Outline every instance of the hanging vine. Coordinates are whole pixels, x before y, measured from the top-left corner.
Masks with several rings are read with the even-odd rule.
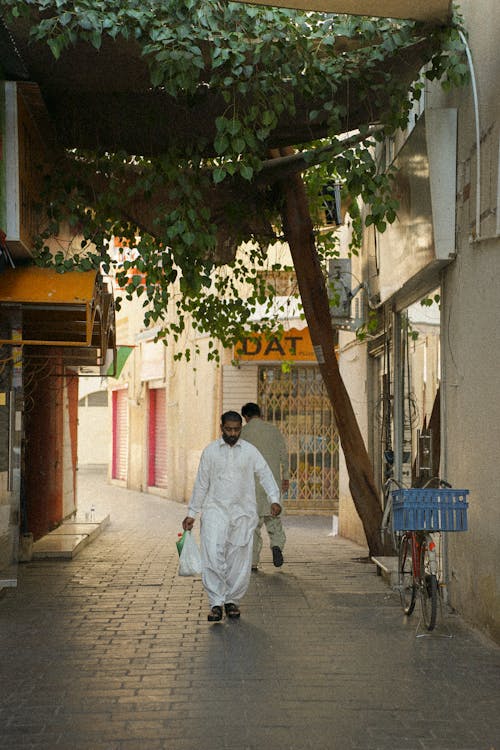
[[[365,223],[375,223],[379,232],[395,220],[398,206],[391,192],[391,172],[378,172],[371,146],[406,126],[413,103],[419,99],[424,83],[394,74],[387,60],[402,59],[419,44],[424,51],[425,77],[450,86],[463,84],[467,77],[459,35],[461,20],[457,14],[446,27],[432,27],[417,23],[275,9],[209,0],[119,0],[0,0],[0,6],[6,25],[29,22],[31,40],[48,44],[56,61],[79,42],[99,50],[106,40],[129,40],[138,45],[149,69],[151,87],[188,109],[193,101],[212,95],[222,97],[224,107],[201,138],[171,140],[161,154],[144,156],[119,150],[108,152],[68,150],[66,162],[48,176],[45,197],[47,222],[37,241],[37,264],[54,265],[59,270],[102,268],[107,271],[117,264],[109,249],[114,235],[138,250],[136,256],[123,259],[116,272],[127,297],[143,296],[146,324],[161,323],[162,335],[178,337],[184,330],[188,316],[197,332],[207,333],[226,347],[259,325],[250,318],[255,305],[272,300],[277,290],[262,271],[269,269],[268,246],[281,237],[280,196],[267,172],[270,150],[282,135],[283,124],[305,116],[312,134],[320,122],[324,136],[291,144],[303,157],[312,215],[320,226],[324,186],[333,180],[341,182],[343,198],[349,200],[353,232],[351,249],[355,253],[361,244],[362,221],[357,202],[360,197],[371,208]],[[317,250],[323,259],[338,252],[336,232],[317,232]],[[74,228],[75,240],[55,254],[47,245],[48,238],[58,235],[63,224]],[[363,102],[367,115],[362,125],[351,128],[352,100]],[[241,299],[242,285],[248,290],[246,300]],[[235,252],[242,242],[248,242],[244,251]],[[216,345],[209,356],[218,358]],[[276,326],[275,319],[263,325]]]

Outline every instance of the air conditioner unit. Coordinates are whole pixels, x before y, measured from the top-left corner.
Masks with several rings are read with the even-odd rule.
[[[331,225],[340,226],[343,224],[341,207],[341,183],[337,181],[331,181],[324,186],[322,191],[323,207],[326,225]]]
[[[351,260],[348,258],[329,260],[329,271],[328,292],[330,300],[330,314],[334,328],[341,330],[355,331],[364,323],[365,299],[364,284],[359,284],[353,291],[352,284]]]

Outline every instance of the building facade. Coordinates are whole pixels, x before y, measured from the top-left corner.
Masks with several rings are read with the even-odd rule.
[[[29,559],[32,543],[59,525],[76,511],[77,430],[78,378],[82,367],[98,370],[108,365],[107,356],[114,353],[114,308],[112,296],[100,274],[93,271],[58,273],[55,269],[37,267],[33,261],[36,236],[42,220],[41,201],[43,175],[51,170],[55,158],[45,126],[47,116],[36,84],[5,80],[0,82],[0,122],[2,146],[0,157],[0,344],[2,368],[0,396],[0,587],[16,585],[18,559]],[[68,242],[69,234],[48,241],[59,249]],[[9,56],[3,46],[2,55]]]
[[[495,92],[500,71],[500,32],[494,0],[477,3],[465,1],[460,5],[470,37],[465,41],[471,74],[471,86],[446,93],[439,86],[427,84],[423,100],[407,132],[386,146],[380,157],[397,166],[396,194],[401,205],[397,222],[381,235],[369,228],[356,270],[363,277],[367,294],[367,311],[377,315],[378,329],[362,344],[357,344],[347,332],[340,335],[340,361],[345,380],[356,386],[353,393],[380,487],[391,472],[408,486],[438,473],[455,487],[469,489],[469,531],[445,536],[442,562],[447,595],[453,607],[492,636],[500,641],[500,582],[499,578],[500,488],[496,469],[500,431],[500,401],[498,397],[500,294],[500,106]],[[340,532],[359,541],[365,540],[345,483],[341,478],[340,505]]]
[[[220,415],[227,410],[240,411],[246,401],[259,402],[264,418],[273,422],[283,433],[288,443],[290,466],[290,489],[284,503],[288,512],[335,513],[338,509],[339,477],[339,442],[332,411],[317,365],[309,333],[296,308],[280,313],[285,330],[283,337],[252,336],[231,350],[223,351],[218,365],[207,357],[210,350],[208,337],[187,333],[182,340],[155,341],[157,330],[143,330],[141,309],[129,301],[117,317],[118,345],[128,342],[132,352],[119,378],[110,381],[113,444],[110,471],[111,480],[128,486],[162,494],[171,499],[186,503],[190,496],[201,453],[206,444],[220,435]],[[190,361],[176,359],[177,354],[188,348],[192,351]],[[277,252],[289,253],[283,245]],[[284,297],[275,303],[278,310]]]

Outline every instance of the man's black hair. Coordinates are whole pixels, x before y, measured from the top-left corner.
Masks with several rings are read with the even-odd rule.
[[[242,417],[238,412],[234,411],[228,411],[224,413],[223,413],[221,417],[221,424],[223,425],[228,421],[238,421],[241,425],[242,421]]]
[[[252,402],[248,402],[242,407],[241,412],[244,417],[249,419],[253,417],[261,417],[261,412],[260,408],[257,403]]]

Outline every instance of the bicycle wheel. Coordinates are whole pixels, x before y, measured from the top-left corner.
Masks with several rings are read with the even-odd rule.
[[[420,563],[420,589],[423,621],[428,631],[432,631],[436,625],[438,592],[437,577],[435,573],[431,572],[431,552],[427,541],[423,541],[421,546]]]
[[[398,588],[400,593],[401,603],[403,609],[406,615],[411,615],[414,610],[416,598],[416,585],[413,577],[412,550],[411,538],[405,533],[400,540],[398,559]]]

